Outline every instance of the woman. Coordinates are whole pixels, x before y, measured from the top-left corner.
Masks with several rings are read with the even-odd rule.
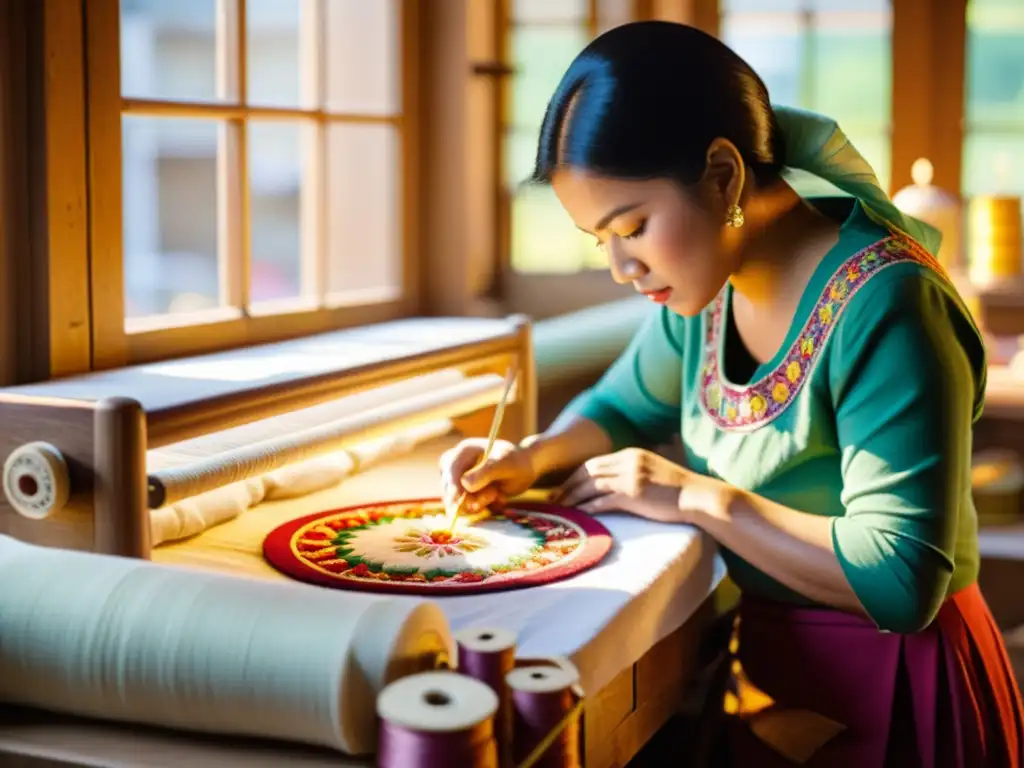
[[[986,369],[983,343],[968,313],[932,255],[939,244],[934,230],[897,212],[882,192],[872,171],[832,122],[813,114],[771,109],[765,85],[747,64],[721,42],[688,26],[648,21],[617,28],[598,38],[577,57],[559,84],[544,119],[533,181],[551,184],[572,221],[606,250],[614,280],[632,285],[659,306],[626,351],[595,387],[574,401],[550,429],[522,446],[501,443],[482,467],[480,442],[467,440],[444,457],[443,470],[449,496],[466,491],[474,509],[522,492],[548,473],[579,467],[562,488],[560,502],[595,513],[623,511],[660,521],[698,526],[719,542],[732,578],[742,590],[728,744],[729,764],[741,766],[1021,766],[1022,705],[1000,636],[977,586],[977,526],[970,485],[971,430],[983,404]],[[854,197],[815,205],[801,199],[780,175],[786,166],[817,174]],[[675,466],[648,450],[680,432],[687,466]]]

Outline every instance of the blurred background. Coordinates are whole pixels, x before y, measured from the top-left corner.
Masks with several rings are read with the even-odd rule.
[[[303,296],[303,218],[311,215],[317,185],[327,185],[328,291],[394,291],[400,282],[402,244],[394,228],[399,216],[399,145],[395,128],[401,113],[399,0],[326,0],[326,52],[323,109],[366,119],[330,124],[322,157],[326,168],[309,168],[310,146],[325,139],[303,120],[263,118],[248,122],[246,147],[251,228],[250,300],[255,303]],[[228,149],[217,121],[146,114],[128,111],[122,120],[125,306],[126,318],[192,311],[219,306],[222,272],[218,264],[218,207],[227,204],[217,173]],[[886,185],[890,183],[893,82],[893,0],[719,0],[717,33],[760,73],[776,103],[804,107],[836,117]],[[602,254],[570,225],[549,191],[518,188],[530,169],[544,106],[566,65],[593,35],[638,16],[636,0],[507,0],[500,3],[501,51],[507,70],[500,129],[501,183],[506,204],[508,262],[517,274],[571,273],[603,267]],[[1024,194],[1024,4],[1019,0],[970,0],[967,7],[965,97],[960,188],[953,195]],[[226,45],[225,31],[218,28],[218,0],[121,0],[121,91],[126,100],[214,102],[233,98],[218,67],[218,46]],[[269,108],[294,109],[316,103],[305,83],[312,79],[303,52],[303,0],[247,0],[245,19],[246,103]],[[802,192],[823,192],[820,182],[797,178]]]

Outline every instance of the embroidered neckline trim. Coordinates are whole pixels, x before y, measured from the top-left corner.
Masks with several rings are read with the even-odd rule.
[[[894,234],[868,246],[844,261],[830,277],[798,336],[778,365],[763,377],[746,385],[736,386],[725,381],[720,369],[720,356],[726,288],[722,289],[705,314],[704,348],[699,401],[703,411],[721,429],[731,431],[752,431],[773,421],[784,412],[795,399],[820,358],[820,354],[839,318],[852,297],[871,277],[886,267],[909,261],[925,265],[943,273],[935,259],[910,239]]]

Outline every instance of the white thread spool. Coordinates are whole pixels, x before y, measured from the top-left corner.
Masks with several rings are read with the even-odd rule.
[[[44,442],[33,442],[19,447],[10,454],[3,466],[3,491],[8,502],[17,513],[29,519],[42,520],[61,510],[67,504],[70,493],[70,481],[67,466],[60,451],[51,444]]]

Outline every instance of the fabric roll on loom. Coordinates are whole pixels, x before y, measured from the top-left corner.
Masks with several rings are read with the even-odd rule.
[[[154,546],[187,538],[234,519],[264,501],[277,501],[305,496],[338,484],[348,477],[382,462],[410,452],[424,442],[449,433],[453,427],[450,419],[438,419],[379,438],[362,442],[341,451],[289,465],[266,474],[231,484],[151,511],[151,539]],[[160,453],[164,456],[171,453],[166,447]]]
[[[325,746],[356,755],[373,753],[378,738],[375,697],[389,682],[436,666],[454,656],[454,644],[444,615],[435,603],[389,599],[167,567],[144,561],[38,547],[0,535],[0,583],[18,582],[18,590],[0,589],[0,701],[93,718],[220,734],[265,737]]]

